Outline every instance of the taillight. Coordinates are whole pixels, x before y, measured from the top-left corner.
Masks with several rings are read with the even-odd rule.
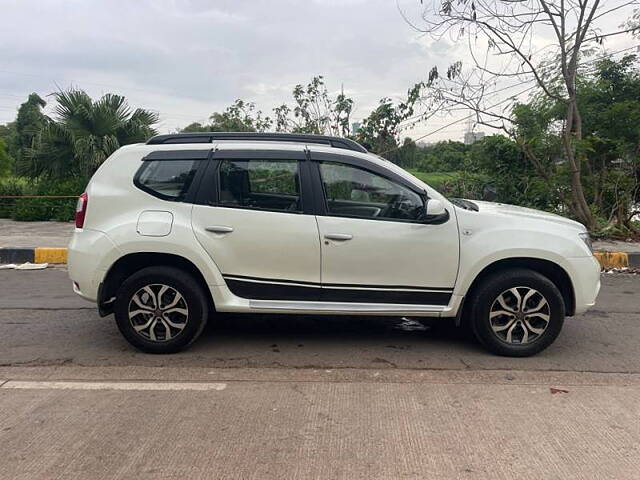
[[[75,224],[76,228],[83,228],[84,223],[87,209],[88,200],[88,196],[86,192],[81,194],[78,200],[76,208],[75,219]]]

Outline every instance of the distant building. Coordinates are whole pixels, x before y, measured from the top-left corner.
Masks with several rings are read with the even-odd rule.
[[[361,129],[361,122],[353,122],[351,126],[351,134],[354,135],[358,133]]]
[[[484,138],[486,133],[482,132],[478,132],[468,131],[464,134],[464,144],[469,145],[470,145]]]

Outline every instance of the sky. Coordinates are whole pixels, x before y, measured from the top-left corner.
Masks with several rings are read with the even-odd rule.
[[[131,106],[158,111],[161,120],[157,128],[161,133],[174,131],[195,121],[204,122],[212,112],[222,110],[237,98],[253,102],[264,111],[291,100],[291,91],[296,84],[305,84],[317,75],[323,75],[330,91],[336,93],[342,88],[355,102],[354,120],[365,118],[383,96],[402,101],[410,85],[425,79],[433,65],[443,69],[455,60],[467,58],[466,45],[448,38],[436,42],[413,29],[401,15],[401,9],[409,19],[420,20],[420,0],[62,0],[0,0],[2,27],[0,31],[0,124],[13,120],[18,107],[30,92],[37,92],[48,101],[52,92],[71,87],[81,88],[95,98],[107,92],[125,95]],[[402,133],[417,138],[461,117],[441,116]],[[425,141],[462,138],[467,125],[461,122],[427,137]],[[632,40],[615,38],[609,46],[628,46]],[[51,102],[45,112],[51,113]]]

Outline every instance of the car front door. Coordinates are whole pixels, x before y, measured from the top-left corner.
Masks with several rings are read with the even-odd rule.
[[[317,219],[321,241],[323,301],[436,305],[447,305],[456,280],[459,255],[459,242],[457,226],[454,218],[439,224],[427,224],[423,222],[425,194],[401,177],[376,165],[369,165],[358,158],[324,153],[312,153],[311,168],[314,174],[316,190],[322,191]]]
[[[199,190],[199,197],[192,213],[192,225],[197,238],[217,265],[232,293],[244,298],[278,300],[317,300],[319,296],[320,268],[320,245],[317,225],[310,199],[311,193],[303,174],[307,167],[304,150],[298,151],[217,150],[213,156]]]

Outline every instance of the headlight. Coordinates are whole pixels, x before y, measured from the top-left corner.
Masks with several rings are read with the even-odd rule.
[[[579,235],[582,240],[587,246],[592,253],[593,253],[592,242],[590,236],[588,232],[581,232],[583,233],[579,233]]]

